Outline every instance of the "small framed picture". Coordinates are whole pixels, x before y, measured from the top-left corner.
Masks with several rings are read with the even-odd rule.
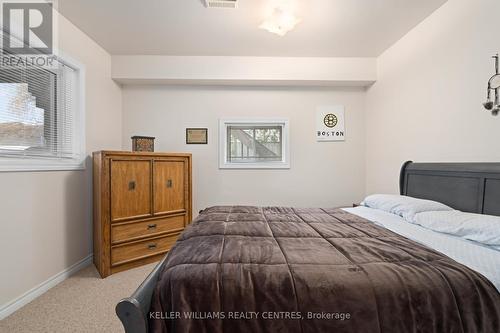
[[[208,129],[206,128],[186,128],[186,144],[208,144]]]

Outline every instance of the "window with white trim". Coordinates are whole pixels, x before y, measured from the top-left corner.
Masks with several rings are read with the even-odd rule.
[[[219,151],[220,159],[219,168],[289,168],[289,129],[288,120],[284,119],[235,120],[225,119],[221,119],[219,133]]]
[[[83,168],[84,146],[83,108],[80,103],[81,95],[80,84],[81,69],[60,60],[54,60],[55,66],[49,69],[33,66],[0,68],[0,171],[31,170],[66,170]]]

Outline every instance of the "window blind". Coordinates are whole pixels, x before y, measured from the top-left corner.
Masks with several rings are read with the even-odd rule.
[[[9,68],[0,68],[0,157],[46,158],[59,159],[79,159],[81,154],[79,147],[80,134],[78,130],[78,117],[76,88],[77,71],[71,67],[61,62],[55,61],[56,67],[48,69],[33,66]]]

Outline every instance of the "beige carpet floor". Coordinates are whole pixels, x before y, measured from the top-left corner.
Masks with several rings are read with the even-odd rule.
[[[16,333],[23,332],[124,332],[123,328],[115,312],[115,306],[119,300],[130,295],[154,268],[155,264],[151,264],[112,275],[105,279],[101,279],[93,265],[86,267],[11,315],[0,322],[0,332]]]

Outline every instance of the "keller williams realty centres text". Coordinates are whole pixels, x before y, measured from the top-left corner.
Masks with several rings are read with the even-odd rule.
[[[166,312],[150,312],[150,319],[158,319],[167,320],[180,319],[203,320],[221,320],[225,319],[236,320],[251,320],[255,319],[274,320],[305,320],[303,319],[312,320],[338,320],[342,321],[351,319],[351,313],[335,312],[308,312],[304,313],[300,312],[243,312],[235,311],[233,312]]]

